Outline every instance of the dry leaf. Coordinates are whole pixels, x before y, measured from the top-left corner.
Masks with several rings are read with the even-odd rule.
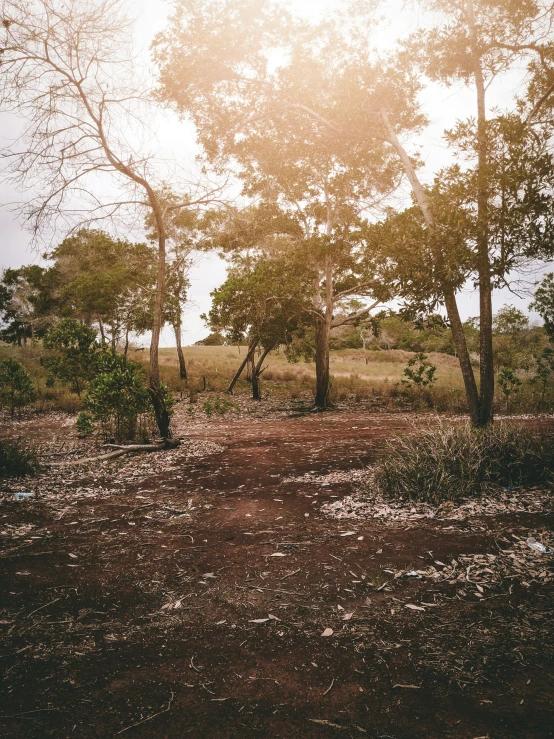
[[[265,623],[271,619],[267,618],[263,618],[261,619],[257,619],[249,620],[249,624],[250,623],[260,624]]]
[[[343,617],[342,618],[343,621],[349,621],[352,617],[354,615],[353,611],[352,613],[345,613]]]
[[[322,634],[323,637],[327,637],[332,636],[334,632],[333,629],[329,628],[326,628]]]
[[[418,611],[425,611],[425,608],[412,604],[405,604],[405,608]]]

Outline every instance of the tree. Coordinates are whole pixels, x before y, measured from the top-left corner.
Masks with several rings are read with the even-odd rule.
[[[552,78],[554,53],[548,36],[554,10],[549,2],[513,2],[505,0],[430,0],[421,4],[430,21],[406,43],[396,60],[375,62],[366,42],[374,20],[371,6],[353,2],[346,11],[316,26],[294,20],[273,5],[238,0],[210,4],[197,11],[190,0],[180,0],[167,32],[158,39],[157,56],[161,71],[162,95],[190,113],[201,130],[210,130],[205,146],[214,160],[230,141],[240,145],[245,126],[269,132],[267,110],[275,116],[303,116],[312,123],[314,135],[333,140],[335,155],[362,150],[382,158],[391,147],[410,184],[433,268],[434,287],[430,292],[445,306],[464,382],[472,423],[483,426],[492,421],[494,378],[492,334],[492,289],[518,262],[503,259],[504,237],[511,231],[517,244],[517,228],[529,230],[533,218],[521,219],[518,227],[504,216],[518,215],[518,188],[491,187],[490,176],[499,177],[496,164],[510,161],[507,128],[522,129],[523,149],[538,136],[542,155],[548,135],[548,115],[554,89]],[[422,69],[429,78],[447,84],[457,81],[475,88],[476,122],[456,128],[450,140],[473,159],[468,177],[461,167],[457,174],[466,189],[455,198],[471,212],[470,261],[462,265],[461,275],[452,271],[453,261],[442,246],[442,219],[417,173],[417,161],[410,157],[400,140],[403,133],[415,133],[425,122],[417,108],[418,74]],[[527,63],[532,74],[527,101],[516,101],[516,112],[524,113],[521,119],[487,121],[486,90],[494,78]],[[464,274],[477,280],[480,297],[480,376],[479,391],[473,371],[455,295]],[[314,47],[322,53],[330,73],[327,79],[319,73],[310,55]],[[210,73],[199,81],[196,72],[208,49],[210,56]],[[545,192],[538,187],[527,214],[538,213]],[[301,98],[291,95],[290,79],[300,79]],[[338,57],[322,40],[330,27]],[[504,195],[509,194],[517,205],[511,213]],[[539,253],[520,242],[527,257]],[[215,94],[223,104],[216,109],[209,100]],[[274,64],[276,47],[283,63]],[[545,254],[539,237],[533,245]],[[256,95],[260,104],[253,106],[249,103]],[[495,153],[493,141],[502,143]],[[331,77],[333,86],[324,84]]]
[[[373,279],[371,259],[361,257],[359,220],[398,183],[398,170],[380,144],[372,150],[338,145],[297,114],[310,100],[326,100],[329,108],[336,108],[340,101],[358,106],[344,57],[343,37],[327,24],[307,30],[268,3],[254,4],[248,0],[209,3],[200,6],[185,0],[178,5],[167,32],[156,41],[156,55],[161,68],[161,96],[192,117],[211,164],[218,169],[237,165],[245,195],[282,210],[284,216],[296,222],[298,249],[314,274],[310,290],[316,335],[316,407],[325,408],[328,403],[329,377],[329,338],[332,327],[340,324],[333,318],[345,300],[364,298],[364,309],[341,318],[341,323],[354,323],[367,316],[384,296],[384,286]],[[365,76],[369,87],[380,88],[383,94],[391,93],[391,86],[383,85],[378,66],[360,59],[355,80]],[[285,43],[291,62],[275,69],[271,61],[271,50]],[[207,47],[214,55],[209,73],[200,81],[194,71],[205,61]]]
[[[153,302],[155,290],[155,255],[147,245],[114,238],[101,230],[82,229],[75,234],[67,237],[47,256],[54,261],[54,268],[59,276],[59,292],[64,314],[85,321],[88,325],[97,324],[103,341],[109,339],[114,352],[121,338],[125,336],[125,354],[127,350],[129,333],[133,331],[140,333],[146,330],[144,323],[144,313]]]
[[[495,237],[491,224],[492,209],[499,209],[503,215],[510,212],[505,202],[498,203],[498,190],[492,185],[491,178],[497,160],[492,144],[495,126],[503,124],[502,118],[491,122],[487,120],[486,92],[494,78],[522,63],[534,51],[543,59],[552,53],[548,39],[548,30],[554,18],[554,8],[550,3],[534,2],[514,2],[503,0],[462,0],[429,0],[425,5],[438,19],[430,29],[417,32],[408,45],[404,61],[418,56],[426,73],[433,80],[448,84],[459,82],[474,87],[476,106],[476,120],[459,126],[453,137],[469,153],[467,128],[471,129],[471,155],[476,161],[471,174],[475,215],[475,265],[480,295],[480,386],[478,404],[473,413],[475,422],[483,426],[492,421],[492,408],[494,393],[494,372],[492,326],[492,292],[498,271],[493,253]],[[529,130],[522,135],[530,142],[532,134]],[[424,211],[426,204],[419,196],[418,201]],[[529,121],[529,116],[522,123],[524,127]],[[471,411],[473,398],[469,398]]]
[[[4,269],[0,283],[0,318],[5,327],[0,333],[0,338],[9,343],[26,344],[28,338],[32,341],[43,336],[55,321],[59,303],[57,296],[58,276],[55,269],[42,267],[38,265],[29,265],[16,269]]]
[[[33,383],[30,376],[18,360],[8,358],[0,362],[0,405],[9,409],[12,419],[16,409],[20,409],[30,403],[34,402],[36,395]]]
[[[232,392],[235,383],[248,362],[252,362],[251,378],[253,399],[261,400],[260,379],[268,353],[281,344],[288,344],[299,327],[309,321],[310,304],[306,297],[307,281],[298,266],[296,259],[290,259],[290,244],[285,242],[281,251],[273,241],[271,253],[264,252],[254,260],[236,258],[224,284],[212,292],[212,306],[207,319],[213,332],[222,332],[230,343],[239,343],[245,339],[249,340],[246,356],[230,384],[227,392]],[[259,346],[260,352],[256,361],[254,352]]]
[[[537,289],[535,293],[533,302],[529,306],[531,310],[535,310],[540,315],[544,322],[544,329],[550,340],[554,342],[554,273],[548,273],[545,277]]]
[[[217,213],[208,209],[202,213],[193,208],[179,207],[179,198],[166,186],[159,195],[164,204],[166,216],[166,233],[169,246],[166,282],[167,286],[166,303],[164,307],[164,320],[172,326],[175,336],[179,364],[180,380],[187,380],[186,363],[182,347],[182,316],[183,308],[186,303],[190,284],[188,277],[194,251],[203,248],[206,237],[207,228]],[[146,220],[150,240],[158,238],[155,220],[149,215]]]
[[[19,185],[36,194],[23,209],[34,234],[38,234],[62,220],[72,226],[122,217],[126,213],[146,210],[152,214],[157,230],[156,285],[150,350],[149,385],[160,435],[165,439],[171,436],[169,417],[161,388],[158,355],[160,332],[162,327],[166,271],[166,235],[164,206],[158,195],[163,182],[155,157],[144,149],[143,141],[150,136],[147,127],[151,98],[148,81],[140,78],[138,61],[130,46],[130,27],[123,0],[94,0],[84,3],[79,0],[44,0],[23,4],[15,0],[4,0],[2,21],[5,35],[0,63],[0,100],[4,108],[21,113],[26,125],[22,150],[6,150],[2,155],[9,173]],[[94,186],[98,177],[106,177],[110,185],[105,192],[116,193],[115,198],[100,196]],[[190,187],[186,199],[187,208],[213,197],[203,194],[191,198]]]
[[[80,397],[85,385],[94,375],[96,371],[95,362],[99,347],[95,330],[71,318],[66,318],[61,321],[44,337],[43,344],[45,348],[54,351],[52,355],[41,357],[41,362],[47,369],[52,382],[56,379],[69,384],[72,391],[77,393]]]

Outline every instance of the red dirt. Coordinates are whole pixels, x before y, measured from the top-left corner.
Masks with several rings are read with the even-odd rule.
[[[72,500],[69,481],[67,511],[61,517],[41,500],[19,503],[6,500],[0,509],[0,526],[34,524],[37,528],[0,558],[2,605],[0,620],[4,647],[0,731],[8,737],[183,737],[344,737],[452,739],[532,739],[554,736],[552,701],[554,691],[551,584],[524,587],[514,579],[479,600],[467,594],[460,583],[397,579],[382,570],[419,569],[438,559],[448,562],[462,554],[495,552],[503,535],[554,529],[552,513],[491,516],[456,522],[422,520],[391,526],[376,521],[336,520],[323,516],[319,505],[352,492],[351,483],[282,482],[284,478],[362,468],[371,462],[382,436],[411,428],[403,416],[344,412],[332,414],[216,421],[191,427],[189,437],[221,444],[225,451],[159,474],[149,470],[137,481],[110,489],[110,463],[103,484],[108,497]],[[424,611],[407,610],[405,603],[438,603]],[[153,455],[135,456],[136,465],[153,462]],[[180,600],[180,608],[161,608]]]

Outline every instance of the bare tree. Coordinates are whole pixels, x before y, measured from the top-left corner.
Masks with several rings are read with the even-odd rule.
[[[137,210],[147,209],[156,227],[157,253],[157,273],[149,368],[149,388],[161,437],[167,439],[171,437],[170,421],[160,384],[158,353],[166,287],[167,207],[175,210],[199,206],[211,200],[216,192],[189,191],[169,207],[159,195],[164,186],[159,159],[151,150],[152,131],[147,124],[154,105],[148,81],[140,77],[140,58],[132,53],[132,25],[122,0],[33,0],[25,4],[15,0],[3,0],[2,16],[5,38],[0,57],[0,103],[4,109],[16,112],[23,118],[24,132],[15,145],[0,152],[6,172],[18,186],[32,195],[20,210],[35,237],[51,228],[70,227],[133,215],[137,223]]]

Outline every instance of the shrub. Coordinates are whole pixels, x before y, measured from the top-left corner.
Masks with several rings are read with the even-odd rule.
[[[509,404],[510,396],[518,393],[521,387],[522,382],[512,370],[508,368],[503,368],[498,375],[498,384],[504,395],[506,403],[506,410],[508,413],[510,408]]]
[[[213,402],[209,399],[204,402],[203,409],[207,417],[210,418],[214,413],[223,417],[228,412],[232,410],[239,410],[238,406],[232,401],[216,397]]]
[[[20,409],[35,400],[36,395],[33,383],[29,375],[19,361],[9,358],[0,362],[0,406],[4,407],[9,409],[12,419],[16,409]]]
[[[79,415],[76,421],[76,430],[80,436],[91,436],[94,431],[94,416],[90,413],[83,411]]]
[[[11,477],[17,477],[35,474],[39,471],[41,467],[38,456],[35,452],[28,448],[19,441],[7,439],[0,439],[0,479]]]
[[[384,459],[376,465],[374,483],[377,489],[390,496],[436,504],[477,494],[503,486],[517,486],[549,482],[554,477],[554,440],[551,434],[498,424],[486,429],[475,429],[468,424],[443,427],[415,434],[395,437],[387,442]]]
[[[409,388],[416,388],[421,389],[431,387],[436,381],[435,375],[437,367],[428,361],[427,355],[423,353],[419,352],[407,362],[407,367],[402,371],[406,379],[402,379],[402,384]]]
[[[152,406],[149,393],[144,383],[144,369],[138,364],[128,360],[123,356],[108,352],[97,361],[98,374],[91,380],[84,399],[84,405],[91,415],[91,421],[99,422],[105,439],[112,438],[119,442],[135,438],[138,429],[144,437],[149,435],[152,424]]]

